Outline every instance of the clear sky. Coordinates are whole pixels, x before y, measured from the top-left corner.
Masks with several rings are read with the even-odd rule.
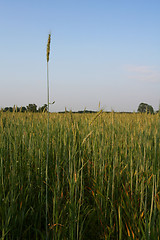
[[[90,110],[98,110],[99,101],[102,108],[107,111],[113,110],[118,111],[136,111],[140,103],[143,102],[150,104],[157,110],[160,102],[160,0],[154,0],[68,0],[0,0],[0,107],[13,106],[14,104],[18,106],[26,106],[30,103],[34,103],[40,106],[47,102],[46,77],[46,48],[49,31],[52,35],[50,60],[49,65],[50,89],[50,101],[55,100],[56,102],[51,108],[52,111],[64,111],[65,107],[69,110],[77,111],[86,108]]]

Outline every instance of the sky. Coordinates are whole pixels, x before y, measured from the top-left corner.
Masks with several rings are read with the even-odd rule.
[[[160,0],[154,0],[67,0],[0,0],[0,108],[7,107],[15,105],[19,106],[26,106],[33,103],[39,107],[47,102],[47,74],[46,51],[48,36],[51,32],[51,47],[49,67],[50,101],[56,101],[50,108],[52,112],[64,111],[64,109],[75,111],[87,109],[90,110],[98,110],[100,102],[100,108],[106,111],[137,111],[138,105],[143,102],[153,106],[154,110],[158,110],[160,102],[160,32],[159,28],[160,20]]]

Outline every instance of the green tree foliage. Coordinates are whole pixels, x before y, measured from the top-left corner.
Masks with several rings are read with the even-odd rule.
[[[12,107],[6,107],[1,109],[2,112],[23,112],[21,113],[28,112],[34,112],[32,113],[41,112],[39,113],[47,112],[48,106],[47,108],[47,104],[45,104],[37,109],[37,105],[35,104],[29,104],[29,105],[25,107],[25,106],[18,107],[15,105]]]
[[[13,111],[16,112],[20,112],[20,108],[14,105],[13,107]]]
[[[137,111],[141,113],[147,113],[145,112],[153,114],[154,112],[154,110],[152,106],[145,103],[140,103],[140,104]]]
[[[47,104],[42,105],[44,106],[38,108],[38,112],[42,112],[40,113],[44,112],[47,112]]]
[[[13,112],[13,108],[11,107],[5,107],[3,110],[3,112]]]
[[[37,105],[35,104],[29,104],[27,107],[27,111],[30,112],[37,112]]]
[[[27,110],[27,108],[23,106],[22,106],[20,110],[22,112],[26,112]]]
[[[5,112],[9,111],[9,108],[7,107],[6,106],[3,110],[3,112]]]

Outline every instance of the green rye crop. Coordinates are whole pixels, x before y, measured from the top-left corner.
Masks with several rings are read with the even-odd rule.
[[[97,114],[76,114],[68,113],[60,114],[56,113],[50,114],[48,161],[48,179],[47,183],[48,191],[48,222],[47,227],[48,239],[62,240],[117,239],[159,239],[160,233],[160,167],[160,120],[159,115],[105,113],[101,112]],[[21,239],[46,239],[46,188],[47,128],[47,113],[7,113],[0,114],[0,235],[2,240]]]

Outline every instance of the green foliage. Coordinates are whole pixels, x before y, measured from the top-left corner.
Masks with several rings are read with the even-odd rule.
[[[50,114],[48,173],[48,239],[68,239],[72,240],[107,239],[158,239],[160,232],[160,165],[160,128],[159,115],[121,114],[101,112],[97,114],[74,114],[70,113],[62,114]],[[45,223],[46,183],[46,178],[45,174],[47,126],[46,114],[24,113],[18,113],[0,113],[0,231],[1,239],[28,239],[46,239]]]
[[[23,106],[20,108],[20,112],[26,112],[27,110],[27,108]]]
[[[137,111],[141,113],[149,113],[153,114],[154,112],[154,110],[152,106],[145,103],[141,103],[139,106]]]
[[[43,112],[47,112],[47,104],[45,104],[41,107],[38,108],[38,111],[37,109],[37,105],[35,104],[30,104],[26,107],[22,106],[23,107],[18,107],[14,105],[13,107],[6,107],[3,109],[1,110],[4,112],[22,112],[22,113],[26,112],[30,112],[34,113],[38,112],[42,113]]]
[[[27,111],[30,112],[37,112],[37,105],[35,104],[29,104],[27,107]]]
[[[43,113],[43,112],[47,112],[47,104],[42,105],[44,106],[38,108],[38,112]]]

